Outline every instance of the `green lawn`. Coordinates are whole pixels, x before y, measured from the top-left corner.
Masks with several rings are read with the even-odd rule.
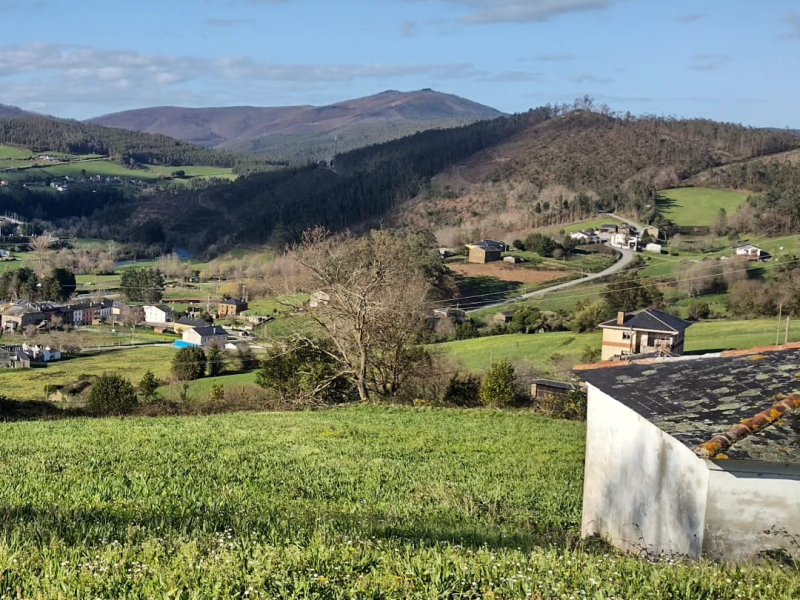
[[[657,561],[619,555],[600,546],[576,544],[580,526],[584,440],[583,424],[549,420],[526,412],[365,407],[300,413],[244,414],[194,418],[86,419],[0,425],[0,560],[0,595],[9,598],[339,598],[590,599],[702,600],[716,598],[791,600],[800,594],[800,574],[772,567],[733,567],[707,562]]]
[[[33,153],[29,150],[13,146],[4,145],[0,144],[0,159],[5,160],[23,160],[29,158]],[[0,162],[0,169],[5,166],[5,162]]]
[[[584,347],[600,348],[601,332],[577,334],[570,331],[528,335],[519,334],[487,337],[441,344],[432,347],[442,351],[445,356],[455,359],[467,370],[478,372],[487,370],[493,361],[504,360],[531,367],[543,374],[568,375],[560,364],[553,365],[551,358],[555,353],[577,360]],[[776,319],[757,319],[744,321],[719,320],[696,323],[686,331],[686,351],[690,353],[736,349],[775,344]],[[790,331],[790,341],[800,341],[800,327],[796,327],[794,331]],[[780,331],[783,339],[783,324]]]
[[[748,197],[748,192],[743,192],[703,188],[677,188],[660,191],[658,201],[660,210],[664,216],[670,219],[680,226],[710,226],[716,219],[720,208],[724,208],[730,217]]]
[[[255,386],[256,375],[256,371],[251,372],[221,375],[217,377],[207,377],[189,382],[188,395],[190,399],[197,400],[205,399],[209,397],[213,386],[220,383],[225,389],[231,388]],[[177,383],[162,386],[159,391],[163,397],[169,400],[178,400],[182,385]]]
[[[24,179],[29,176],[70,177],[81,177],[84,170],[88,176],[100,175],[106,177],[119,177],[127,179],[136,179],[152,181],[171,176],[174,171],[184,170],[186,179],[171,179],[172,182],[183,183],[194,177],[216,177],[230,179],[237,178],[230,168],[186,165],[180,166],[151,166],[141,169],[130,169],[105,159],[58,164],[50,166],[32,166],[21,171],[7,173],[9,179]]]

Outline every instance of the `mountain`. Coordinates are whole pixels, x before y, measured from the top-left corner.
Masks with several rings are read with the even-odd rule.
[[[37,117],[43,116],[36,113],[27,111],[15,106],[0,104],[0,119],[22,118]]]
[[[455,96],[428,90],[411,92],[388,91],[375,95],[323,106],[187,108],[175,107],[159,107],[119,112],[91,119],[96,124],[165,135],[197,144],[217,148],[261,154],[296,163],[332,158],[335,151],[343,152],[376,143],[380,143],[429,129],[453,127],[503,116],[498,110]]]

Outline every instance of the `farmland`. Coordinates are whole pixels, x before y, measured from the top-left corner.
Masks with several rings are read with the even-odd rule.
[[[713,224],[718,215],[720,209],[725,209],[728,215],[732,215],[747,198],[748,192],[731,191],[706,188],[677,188],[660,191],[658,200],[660,212],[679,226],[709,226]]]
[[[527,335],[519,334],[487,337],[446,343],[437,346],[448,357],[455,359],[465,368],[472,371],[486,371],[493,361],[506,360],[531,367],[541,373],[566,376],[552,360],[555,354],[576,360],[585,347],[600,348],[601,334],[597,332],[576,334],[571,331]],[[686,332],[686,352],[706,352],[775,344],[776,321],[772,319],[755,319],[744,321],[712,321],[696,323]],[[789,341],[800,341],[800,327],[790,332]],[[783,340],[783,325],[780,333]]]
[[[796,572],[754,567],[735,568],[709,563],[654,562],[616,554],[597,544],[576,544],[580,520],[584,425],[546,419],[526,412],[365,407],[302,413],[245,414],[196,418],[74,420],[4,424],[0,452],[16,460],[0,464],[0,594],[7,597],[176,598],[381,598],[396,597],[525,598],[749,598],[788,600],[800,594],[800,577]]]

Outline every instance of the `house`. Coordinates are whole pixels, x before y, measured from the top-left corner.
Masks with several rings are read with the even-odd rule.
[[[630,313],[618,312],[616,318],[600,324],[603,334],[601,360],[605,361],[617,357],[626,357],[636,355],[659,353],[678,355],[683,354],[685,331],[692,323],[655,309],[650,308]]]
[[[611,235],[610,240],[611,245],[620,248],[627,248],[635,251],[638,250],[639,242],[640,241],[638,236],[623,232],[619,232]]]
[[[531,398],[534,400],[539,400],[554,396],[557,397],[564,397],[570,392],[579,389],[578,385],[567,382],[562,382],[544,379],[535,379],[531,385]]]
[[[328,293],[321,291],[317,291],[310,294],[309,307],[314,308],[328,304],[330,300],[330,296]]]
[[[173,311],[171,307],[163,304],[157,305],[148,305],[144,306],[145,320],[146,323],[154,323],[159,324],[172,322],[173,318]]]
[[[502,242],[491,240],[481,240],[478,242],[466,245],[469,253],[468,258],[468,263],[477,263],[482,264],[501,260],[503,251],[506,251],[506,245]]]
[[[501,312],[496,314],[492,317],[492,321],[496,324],[507,324],[512,321],[514,316],[514,312]]]
[[[223,318],[229,316],[237,316],[249,309],[247,302],[237,299],[229,298],[231,299],[226,299],[220,302],[218,306],[218,317]]]
[[[5,249],[0,249],[0,259],[7,259],[11,257],[11,252]]]
[[[0,368],[9,368],[13,369],[30,368],[31,364],[31,359],[24,351],[21,346],[7,346],[3,347],[0,347]]]
[[[140,306],[134,306],[121,302],[114,301],[112,305],[111,314],[111,319],[116,323],[132,323],[136,324],[145,322],[145,317],[144,308]]]
[[[757,560],[766,556],[800,559],[800,520],[794,517],[800,508],[800,343],[783,346],[717,353],[693,357],[665,357],[618,363],[577,366],[574,371],[588,384],[587,449],[585,463],[582,526],[583,537],[599,535],[618,548],[630,552],[701,557],[734,562]]]
[[[0,327],[4,330],[16,331],[22,330],[31,325],[36,326],[46,319],[44,315],[38,308],[16,305],[9,308],[0,315]]]
[[[645,251],[648,252],[657,254],[661,254],[663,249],[663,248],[661,244],[653,243],[649,243],[645,245]]]
[[[215,345],[220,348],[224,348],[228,339],[228,332],[221,327],[214,325],[205,325],[207,326],[186,329],[182,335],[182,341],[187,344],[201,347],[205,349]]]
[[[507,256],[502,258],[503,262],[511,264],[518,264],[523,262],[522,258],[515,256]]]
[[[43,363],[57,361],[61,359],[61,352],[53,349],[48,346],[41,346],[37,344],[30,347],[27,343],[23,343],[22,350],[29,356],[31,361]]]
[[[758,247],[751,244],[747,244],[736,248],[735,255],[745,257],[751,260],[763,260],[766,253]]]
[[[600,242],[600,236],[593,231],[578,231],[570,234],[570,238],[576,242],[580,245],[596,244]]]
[[[210,324],[204,320],[188,317],[181,317],[173,323],[173,328],[176,333],[182,335],[186,330],[201,327],[206,327]]]
[[[603,224],[599,229],[600,233],[611,234],[617,233],[618,227],[618,225],[614,224]]]

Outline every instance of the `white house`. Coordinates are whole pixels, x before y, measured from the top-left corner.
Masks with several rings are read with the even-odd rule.
[[[743,256],[748,258],[752,260],[761,260],[763,252],[759,247],[751,244],[747,244],[737,248],[735,252],[737,256]]]
[[[622,232],[611,234],[610,243],[615,247],[631,249],[635,251],[638,250],[639,242],[639,237],[637,236]]]
[[[221,349],[225,347],[228,339],[228,332],[220,326],[211,326],[188,328],[182,333],[182,340],[187,343],[207,349],[215,345]]]
[[[570,234],[570,238],[575,241],[582,245],[591,244],[595,244],[600,243],[601,240],[599,235],[592,231],[579,231]]]
[[[576,367],[574,371],[588,383],[587,448],[584,485],[582,535],[598,535],[624,551],[682,555],[695,558],[705,555],[718,560],[744,562],[760,559],[767,553],[800,558],[800,550],[795,541],[800,535],[800,479],[800,344],[711,354],[694,357],[658,358],[622,363],[601,363]]]
[[[159,324],[168,323],[173,321],[173,310],[168,306],[162,304],[158,305],[152,305],[144,306],[145,318],[145,323]]]
[[[48,346],[44,346],[36,345],[30,346],[26,343],[23,343],[22,350],[35,362],[49,362],[61,360],[61,355],[60,351],[52,349]]]

